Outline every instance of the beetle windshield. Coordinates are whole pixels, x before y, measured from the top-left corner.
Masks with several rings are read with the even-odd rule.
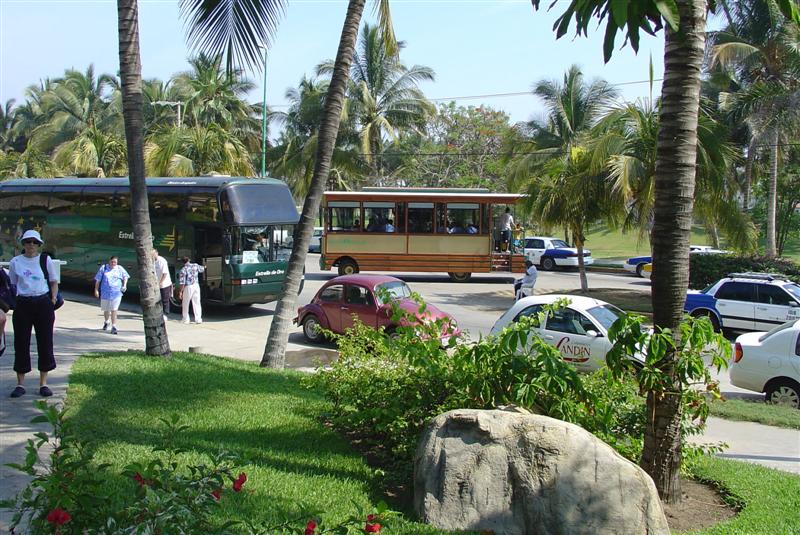
[[[376,289],[376,293],[379,297],[379,300],[384,304],[390,300],[398,300],[412,296],[411,295],[411,290],[404,281],[394,281],[392,282],[387,282],[379,285]],[[389,297],[386,299],[382,296]]]
[[[607,331],[615,321],[621,317],[624,313],[623,311],[612,305],[603,305],[588,309],[587,311],[595,320],[601,324],[603,328]]]

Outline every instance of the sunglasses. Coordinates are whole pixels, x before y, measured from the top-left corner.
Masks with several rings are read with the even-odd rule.
[[[20,242],[24,245],[31,244],[39,245],[39,243],[37,240],[31,239],[27,239]]]

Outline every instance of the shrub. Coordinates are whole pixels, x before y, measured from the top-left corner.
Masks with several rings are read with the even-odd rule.
[[[715,282],[731,273],[742,272],[757,272],[782,273],[795,282],[800,283],[800,265],[788,259],[772,259],[754,256],[750,257],[715,254],[692,254],[690,258],[690,273],[689,288],[701,289]]]

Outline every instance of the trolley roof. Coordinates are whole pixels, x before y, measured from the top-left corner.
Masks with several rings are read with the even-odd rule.
[[[455,189],[433,188],[366,188],[361,191],[326,191],[324,195],[326,201],[342,201],[346,200],[365,201],[385,201],[389,200],[402,201],[421,201],[425,200],[451,202],[482,202],[494,204],[517,204],[525,195],[510,193],[490,193],[485,189]]]

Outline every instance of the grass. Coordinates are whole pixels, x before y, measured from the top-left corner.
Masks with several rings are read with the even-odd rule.
[[[97,462],[111,463],[110,472],[117,472],[130,461],[146,459],[161,442],[160,418],[178,414],[191,428],[180,435],[177,446],[186,450],[190,462],[201,460],[222,447],[249,458],[247,492],[223,502],[219,521],[246,517],[256,523],[263,521],[273,524],[296,518],[308,518],[309,511],[322,512],[329,522],[341,521],[360,510],[371,511],[382,497],[380,478],[344,440],[321,424],[320,419],[329,406],[319,395],[302,387],[299,373],[267,371],[251,363],[198,355],[175,353],[171,359],[152,358],[137,353],[84,355],[73,365],[67,401],[70,416],[81,439],[92,442]],[[800,522],[797,498],[800,494],[800,477],[736,461],[706,458],[693,468],[695,477],[715,482],[729,494],[731,502],[743,508],[736,518],[699,533],[710,535],[796,533]],[[390,520],[386,532],[405,534],[446,533],[402,517]]]
[[[759,401],[739,399],[728,399],[724,401],[715,401],[710,404],[710,411],[711,415],[731,420],[755,422],[768,425],[800,430],[800,410],[766,403]]]
[[[727,495],[730,502],[742,509],[734,519],[695,533],[706,535],[750,535],[795,534],[800,533],[800,504],[797,499],[800,494],[800,476],[763,467],[755,464],[710,457],[705,457],[692,470],[694,476],[702,480],[714,482]]]
[[[256,364],[206,356],[176,353],[169,359],[154,358],[135,353],[84,355],[72,367],[67,405],[81,439],[92,443],[97,463],[111,463],[110,473],[118,473],[126,464],[151,457],[153,448],[161,445],[162,419],[177,413],[190,428],[180,435],[177,447],[186,450],[187,463],[200,462],[223,447],[250,460],[250,464],[242,468],[248,475],[247,493],[223,502],[219,520],[244,519],[273,525],[294,519],[305,520],[318,513],[333,525],[363,511],[372,512],[382,498],[380,478],[349,445],[345,440],[321,424],[319,419],[329,405],[323,398],[301,386],[299,373],[266,371]],[[430,527],[401,518],[390,520],[393,533],[442,533]]]

